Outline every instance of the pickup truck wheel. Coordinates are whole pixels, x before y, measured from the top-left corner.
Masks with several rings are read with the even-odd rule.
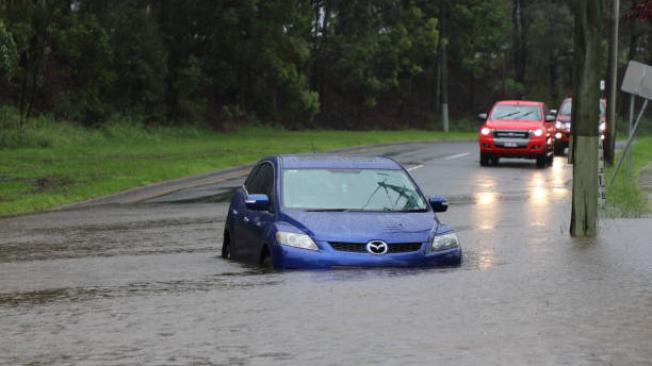
[[[490,162],[490,158],[488,154],[484,153],[480,153],[480,165],[484,167],[484,166],[488,166]]]
[[[493,166],[498,166],[499,164],[499,160],[500,158],[496,156],[492,156],[490,160],[490,164]]]
[[[541,155],[536,158],[536,167],[542,169],[540,168],[545,168],[547,165],[548,157],[545,155]]]

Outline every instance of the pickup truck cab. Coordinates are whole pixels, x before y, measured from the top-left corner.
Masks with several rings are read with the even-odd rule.
[[[536,167],[543,168],[552,165],[554,156],[553,151],[554,147],[555,119],[544,103],[535,101],[506,100],[495,103],[489,114],[483,113],[478,116],[484,123],[479,132],[480,166],[498,165],[500,158],[517,158],[536,159]]]

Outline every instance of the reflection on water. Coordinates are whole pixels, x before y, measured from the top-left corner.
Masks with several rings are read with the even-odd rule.
[[[529,190],[529,200],[531,206],[540,207],[549,205],[549,192],[542,172],[537,172],[532,175]]]
[[[552,194],[555,199],[563,199],[568,197],[570,193],[567,184],[569,177],[568,171],[569,169],[569,165],[562,161],[558,161],[550,168],[550,173],[552,184]]]
[[[497,200],[497,193],[495,192],[480,192],[475,194],[475,199],[479,206],[488,206],[496,202]]]
[[[479,243],[473,248],[465,248],[464,257],[461,269],[472,270],[487,270],[506,263],[503,261],[499,261],[497,257],[493,246],[490,246],[490,243]]]
[[[484,175],[480,177],[479,182],[480,190],[474,194],[474,200],[479,209],[473,211],[473,219],[477,228],[484,231],[493,229],[495,226],[495,221],[499,211],[497,187],[497,183],[494,177]]]
[[[485,250],[480,251],[478,261],[478,268],[482,270],[488,269],[496,265],[496,259],[493,250],[489,249],[485,249]]]

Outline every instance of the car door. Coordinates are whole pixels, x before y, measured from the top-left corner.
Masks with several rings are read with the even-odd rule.
[[[265,234],[269,226],[273,223],[276,210],[275,193],[275,171],[273,166],[270,162],[266,162],[260,165],[260,169],[249,191],[250,194],[264,194],[268,196],[270,201],[270,205],[268,210],[252,210],[246,209],[246,213],[244,221],[246,254],[249,261],[257,264],[260,258],[262,247],[265,243]]]
[[[253,168],[242,187],[235,192],[232,202],[230,215],[232,220],[230,233],[231,243],[231,254],[234,259],[245,259],[247,256],[247,250],[246,246],[247,238],[247,223],[250,219],[248,216],[248,211],[246,207],[245,202],[248,190],[252,189],[256,183],[256,177],[258,174],[260,169],[260,165]]]

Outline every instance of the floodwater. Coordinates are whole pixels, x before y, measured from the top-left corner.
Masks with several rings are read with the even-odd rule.
[[[579,240],[568,237],[571,168],[559,157],[552,169],[536,170],[533,164],[513,161],[496,168],[479,168],[475,143],[428,144],[395,153],[395,158],[415,168],[411,171],[426,193],[447,195],[451,200],[451,209],[440,217],[457,228],[466,254],[461,268],[435,269],[394,269],[267,272],[218,258],[227,204],[209,196],[205,202],[159,203],[96,207],[0,220],[0,364],[61,365],[139,365],[143,364],[188,365],[652,365],[652,219],[624,220],[603,219],[599,238]]]

